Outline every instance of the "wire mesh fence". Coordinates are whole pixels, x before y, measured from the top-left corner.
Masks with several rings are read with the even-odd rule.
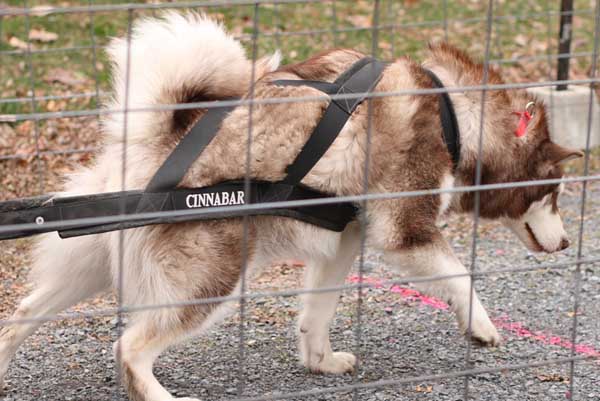
[[[229,107],[248,108],[249,120],[244,159],[244,178],[246,199],[250,190],[254,107],[287,103],[290,107],[318,101],[345,101],[364,98],[369,110],[366,128],[366,156],[361,193],[324,198],[197,209],[140,213],[45,223],[55,231],[74,223],[91,226],[139,221],[171,221],[175,218],[209,218],[227,212],[238,212],[243,216],[242,266],[238,294],[217,295],[183,301],[141,305],[127,304],[122,284],[125,277],[124,249],[130,245],[122,230],[118,238],[116,303],[103,308],[31,317],[18,316],[0,321],[1,326],[116,315],[119,337],[126,316],[130,313],[235,302],[238,328],[230,334],[229,344],[236,344],[237,386],[228,399],[249,400],[312,399],[338,394],[363,400],[363,391],[451,379],[462,380],[460,399],[475,399],[473,379],[482,375],[551,366],[567,366],[567,399],[584,399],[577,387],[577,366],[600,358],[593,347],[578,353],[581,305],[597,296],[581,293],[583,269],[598,267],[600,255],[584,247],[585,230],[596,231],[593,227],[586,227],[586,216],[598,214],[590,204],[588,189],[600,179],[597,149],[596,97],[600,10],[600,1],[553,2],[549,1],[441,1],[241,0],[169,2],[38,2],[24,0],[0,3],[0,168],[1,199],[9,200],[47,194],[60,188],[60,177],[71,169],[70,164],[90,164],[103,145],[98,141],[101,119],[111,115],[123,115],[121,191],[127,190],[128,116],[149,111],[207,110]],[[353,292],[355,305],[351,323],[354,353],[365,359],[363,330],[370,322],[364,311],[369,289],[399,287],[469,277],[469,308],[467,334],[471,332],[474,285],[501,274],[567,270],[572,275],[571,322],[567,345],[568,355],[555,359],[542,354],[522,362],[497,363],[482,366],[474,361],[472,342],[467,340],[461,362],[434,374],[428,372],[398,377],[377,376],[370,381],[359,361],[349,383],[287,392],[253,393],[243,379],[248,365],[247,303],[266,298],[284,298],[310,294]],[[420,88],[311,96],[255,97],[254,67],[248,95],[241,99],[163,104],[146,108],[128,107],[129,83],[125,83],[125,109],[102,107],[112,98],[109,61],[105,53],[111,36],[119,36],[131,40],[134,21],[170,10],[203,12],[222,22],[246,48],[252,62],[280,48],[285,64],[301,61],[324,49],[348,47],[387,62],[406,55],[419,59],[425,55],[428,41],[448,40],[483,60],[482,80],[476,85],[426,89]],[[372,102],[387,98],[415,97],[444,93],[477,93],[481,96],[474,110],[480,110],[474,180],[446,188],[383,192],[369,189],[369,162],[373,125]],[[346,203],[359,205],[360,249],[354,282],[317,288],[252,291],[247,276],[251,231],[250,215],[267,210]],[[486,101],[498,91],[579,86],[587,88],[586,116],[580,116],[587,130],[579,136],[579,146],[585,150],[583,162],[569,167],[566,176],[558,178],[485,183],[483,160]],[[469,273],[398,277],[374,281],[366,280],[367,212],[372,202],[472,192],[474,204],[467,251]],[[569,258],[486,268],[482,266],[478,245],[481,240],[481,194],[487,191],[537,187],[559,184],[572,185],[577,194],[576,240]],[[34,222],[0,226],[0,234],[39,227]],[[552,90],[550,97],[551,133],[561,106]],[[493,67],[502,69],[506,84],[490,80]],[[118,346],[116,360],[123,359]],[[131,50],[127,46],[127,69]],[[117,391],[113,399],[123,399]]]

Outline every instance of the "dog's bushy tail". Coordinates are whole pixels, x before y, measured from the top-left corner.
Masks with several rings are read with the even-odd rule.
[[[168,12],[157,18],[147,18],[136,21],[133,27],[130,42],[126,38],[113,40],[108,49],[113,65],[114,97],[108,106],[110,110],[152,109],[158,106],[244,96],[249,87],[252,74],[252,63],[246,56],[241,44],[226,32],[220,24],[201,14]],[[132,143],[143,141],[148,138],[177,128],[177,113],[170,111],[149,111],[139,112],[134,110],[127,113],[111,111],[104,120],[104,132],[109,141],[121,141],[125,134]],[[280,58],[277,54],[257,61],[254,74],[255,80],[278,67]],[[123,126],[127,119],[127,127]]]

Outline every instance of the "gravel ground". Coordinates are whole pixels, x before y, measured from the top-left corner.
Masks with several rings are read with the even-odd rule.
[[[233,316],[205,337],[175,347],[160,358],[155,369],[159,381],[177,396],[194,396],[204,400],[228,400],[237,398],[238,389],[243,387],[243,398],[331,388],[331,392],[305,397],[312,400],[463,400],[464,377],[416,380],[405,384],[341,392],[332,391],[337,387],[381,380],[403,380],[423,375],[452,374],[465,369],[467,343],[459,333],[452,315],[426,298],[410,297],[390,290],[389,286],[366,290],[360,316],[362,323],[358,336],[356,290],[349,290],[344,293],[332,331],[332,342],[336,350],[359,350],[361,365],[356,376],[323,376],[310,374],[299,365],[296,358],[296,336],[294,323],[298,305],[297,297],[265,299],[249,302],[245,321],[245,358],[239,363],[239,316]],[[471,361],[474,368],[530,363],[569,356],[568,342],[571,338],[574,292],[574,267],[560,270],[537,269],[529,272],[492,274],[476,281],[476,287],[490,314],[498,321],[505,343],[499,348],[471,347]],[[49,323],[27,341],[11,365],[7,378],[9,389],[4,401],[57,400],[125,400],[125,395],[115,381],[115,365],[111,347],[118,331],[115,317],[100,317]],[[569,390],[569,364],[553,365],[481,374],[469,378],[468,385],[471,400],[565,400]],[[569,250],[559,255],[530,255],[507,230],[494,223],[482,222],[477,250],[477,271],[485,271],[566,261],[576,256],[580,192],[580,185],[569,185],[569,192],[561,200],[566,226],[574,242]],[[600,348],[600,263],[582,265],[580,301],[577,335],[578,355],[595,354]],[[26,269],[22,256],[29,246],[29,241],[4,242],[0,251],[3,262],[13,274],[2,280],[4,298],[0,306],[0,318],[5,318],[21,293]],[[600,185],[593,184],[588,195],[583,254],[586,258],[600,258]],[[600,364],[598,358],[575,364],[575,400],[600,400]],[[302,267],[279,266],[269,270],[258,278],[252,289],[259,291],[299,285]],[[462,261],[469,265],[472,222],[464,216],[450,219],[446,233]],[[374,281],[400,278],[383,267],[378,254],[368,253],[365,264],[366,276]],[[76,307],[80,310],[97,309],[112,305],[112,296]]]

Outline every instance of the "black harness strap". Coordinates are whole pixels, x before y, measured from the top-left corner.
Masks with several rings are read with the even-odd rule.
[[[229,112],[233,110],[235,106],[221,107],[208,109],[205,114],[182,139],[155,174],[146,188],[146,192],[158,192],[176,188],[183,179],[190,167],[217,134],[222,122]]]
[[[302,180],[327,151],[338,135],[354,110],[364,99],[367,93],[373,89],[378,82],[386,64],[371,58],[364,58],[357,62],[333,83],[338,87],[336,94],[360,94],[361,96],[350,99],[339,99],[331,102],[308,140],[292,164],[286,168],[287,175],[282,182],[292,185],[299,184]],[[303,86],[312,86],[310,81],[280,80],[272,84]],[[313,86],[317,89],[322,90],[317,86]]]
[[[440,116],[443,132],[444,140],[452,159],[453,165],[453,169],[456,170],[460,159],[461,147],[459,130],[456,115],[448,92],[443,92],[439,94],[439,102]],[[433,82],[435,87],[443,89],[444,86],[439,77],[429,69],[424,69],[424,70]]]

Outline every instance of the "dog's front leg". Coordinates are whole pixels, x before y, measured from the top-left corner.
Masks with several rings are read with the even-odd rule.
[[[471,322],[470,333],[473,338],[485,344],[494,346],[500,344],[501,338],[474,290],[472,300],[470,296],[471,279],[466,268],[457,258],[446,241],[439,235],[431,244],[395,251],[385,251],[386,258],[394,267],[399,269],[405,276],[423,278],[441,276],[459,276],[452,278],[443,278],[427,281],[415,282],[415,286],[421,291],[440,298],[449,303],[456,314],[460,329],[466,334],[469,327],[469,310],[471,309]]]
[[[302,296],[303,308],[299,318],[300,346],[302,361],[307,368],[316,373],[325,373],[340,374],[353,371],[357,359],[353,354],[344,352],[332,352],[329,336],[329,330],[339,299],[341,291],[336,290],[319,293],[307,293]],[[308,261],[305,283],[306,290],[315,290],[343,285],[359,248],[359,236],[355,228],[348,228],[342,235],[340,245],[336,257],[331,260]]]

